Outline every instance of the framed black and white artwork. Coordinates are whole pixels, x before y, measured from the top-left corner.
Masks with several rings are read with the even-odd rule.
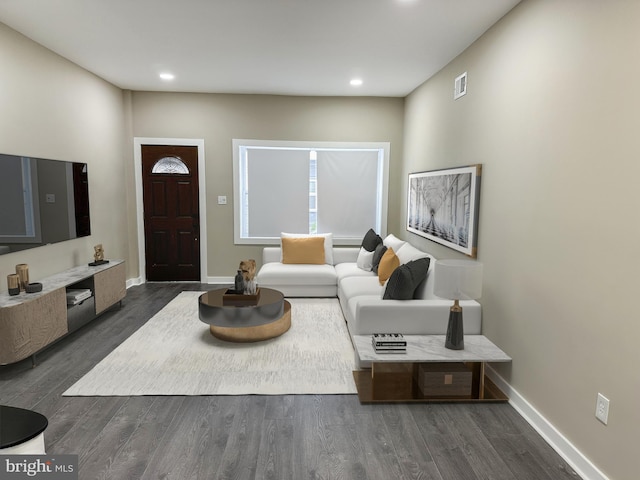
[[[480,185],[482,165],[478,164],[469,166],[415,173],[409,174],[407,217],[407,230],[470,256],[476,259]]]

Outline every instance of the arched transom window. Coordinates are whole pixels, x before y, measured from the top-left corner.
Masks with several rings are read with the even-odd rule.
[[[152,169],[152,174],[190,174],[189,170],[185,163],[178,157],[174,156],[168,156],[162,158],[155,163]]]

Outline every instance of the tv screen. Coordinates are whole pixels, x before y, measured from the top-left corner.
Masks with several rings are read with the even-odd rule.
[[[85,163],[73,162],[0,154],[0,242],[0,254],[5,254],[90,235],[89,195],[88,188],[88,169]]]

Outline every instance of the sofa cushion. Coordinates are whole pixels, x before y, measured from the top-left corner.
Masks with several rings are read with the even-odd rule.
[[[325,263],[329,265],[333,265],[333,244],[332,233],[320,234],[305,234],[291,233],[281,232],[281,238],[301,238],[316,237],[320,237],[324,238],[325,259]]]
[[[348,299],[364,295],[372,295],[380,298],[383,287],[379,283],[376,276],[362,277],[355,276],[357,277],[347,277],[340,280],[340,284],[339,291],[341,292],[342,296]]]
[[[396,253],[406,242],[400,239],[399,239],[392,234],[388,234],[383,241],[383,244],[389,248],[393,248],[393,249]]]
[[[283,264],[278,262],[264,264],[261,268],[257,277],[257,281],[258,285],[268,287],[271,285],[336,285],[337,281],[336,272],[334,267],[330,265],[288,264]]]
[[[338,280],[338,282],[342,279],[347,277],[356,276],[369,277],[373,277],[377,279],[377,275],[370,271],[365,271],[359,268],[356,263],[350,262],[352,263],[342,263],[335,265],[335,269]]]
[[[373,229],[369,229],[369,230],[365,235],[362,242],[361,247],[365,249],[365,250],[369,252],[373,252],[378,244],[382,244],[382,238],[378,235],[377,235]]]
[[[426,278],[430,262],[430,258],[420,258],[399,266],[391,275],[385,287],[383,299],[409,300],[414,298],[414,293],[418,287]]]
[[[365,247],[361,247],[358,256],[356,263],[357,267],[365,271],[372,271],[372,264],[374,253],[374,251],[366,251]]]
[[[389,247],[384,254],[381,259],[378,268],[378,274],[379,284],[383,285],[391,275],[393,272],[400,264],[399,260],[395,253],[393,248]]]
[[[313,264],[320,265],[325,264],[324,238],[320,237],[292,238],[283,237],[281,240],[282,244],[282,264]]]

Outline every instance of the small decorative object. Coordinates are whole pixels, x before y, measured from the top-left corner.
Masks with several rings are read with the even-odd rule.
[[[406,353],[407,343],[402,334],[397,333],[393,334],[384,334],[376,333],[372,335],[372,343],[375,353]]]
[[[450,310],[448,325],[445,343],[446,348],[457,350],[464,349],[464,340],[462,308],[459,304],[459,300],[473,300],[481,297],[482,291],[482,279],[483,265],[477,261],[448,259],[436,261],[434,273],[435,277],[434,286],[434,294],[440,297],[455,300]]]
[[[19,277],[19,283],[20,283],[19,287],[21,291],[26,291],[26,286],[29,282],[29,272],[27,264],[17,264],[16,267],[16,273]]]
[[[244,284],[244,294],[247,295],[255,295],[257,291],[257,285],[256,281],[252,279],[253,280],[245,281]]]
[[[407,221],[407,230],[470,256],[476,259],[480,189],[482,165],[478,164],[464,167],[409,174]]]
[[[94,262],[89,263],[88,265],[91,266],[96,266],[104,264],[109,263],[109,261],[104,259],[104,250],[102,244],[98,244],[94,246]]]
[[[255,295],[257,289],[257,285],[255,281],[256,263],[254,259],[249,259],[247,260],[242,260],[239,265],[239,269],[241,270],[243,278],[244,286],[243,293],[250,295]]]
[[[20,292],[20,279],[18,274],[9,274],[7,277],[8,291],[9,295],[14,296],[14,295],[18,295]]]
[[[43,287],[42,283],[36,282],[32,283],[28,283],[25,289],[27,294],[28,293],[34,293],[41,292],[43,288]]]
[[[245,283],[250,281],[255,280],[256,268],[256,261],[253,259],[249,259],[245,260],[242,260],[239,265],[239,269],[242,271],[243,279]]]
[[[243,294],[244,292],[244,281],[243,277],[242,270],[238,269],[235,278],[235,283],[234,290],[236,294]]]

